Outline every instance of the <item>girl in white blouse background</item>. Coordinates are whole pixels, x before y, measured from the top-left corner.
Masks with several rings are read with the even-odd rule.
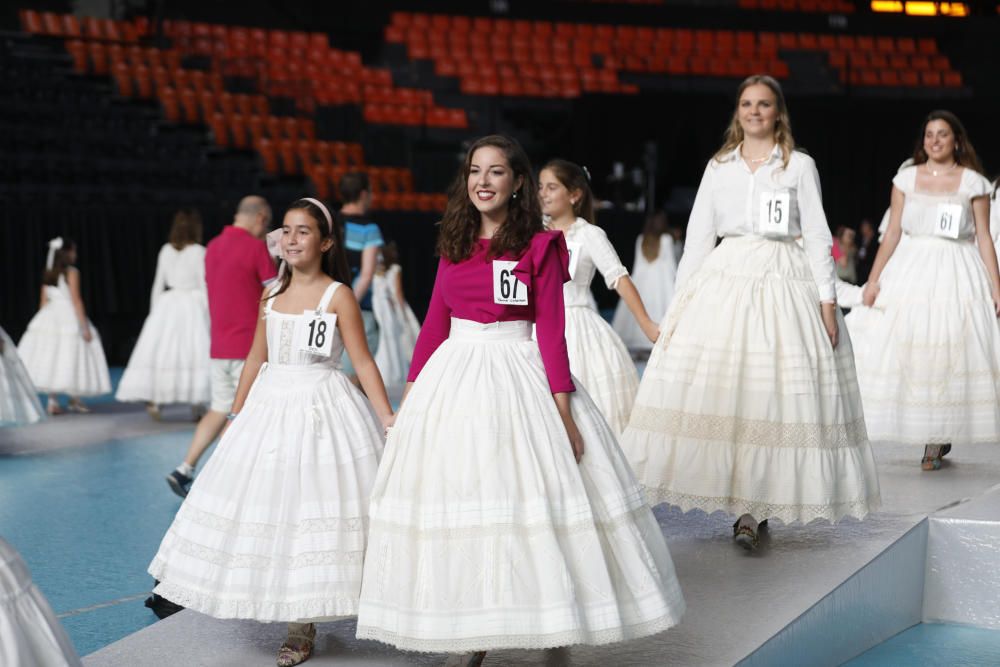
[[[603,229],[595,225],[593,198],[586,173],[579,165],[556,158],[545,165],[539,174],[539,194],[543,213],[549,218],[548,227],[564,232],[570,255],[570,281],[563,286],[566,314],[565,333],[572,374],[584,385],[617,436],[623,431],[631,412],[639,382],[637,371],[625,345],[609,324],[598,313],[590,288],[596,271],[600,271],[608,288],[616,290],[628,307],[644,334],[653,342],[658,336],[658,325],[648,315],[640,296]]]
[[[865,428],[850,342],[836,305],[832,238],[822,206],[819,178],[813,159],[796,150],[780,85],[771,77],[758,75],[746,79],[738,89],[736,108],[724,144],[707,166],[690,215],[685,250],[678,270],[677,289],[644,374],[622,445],[652,505],[665,502],[687,510],[720,511],[738,517],[732,529],[737,542],[748,549],[757,546],[759,525],[771,517],[789,523],[865,516],[880,504],[875,465]]]
[[[952,445],[1000,442],[1000,331],[996,325],[1000,309],[1000,273],[990,227],[990,198],[994,186],[984,177],[975,151],[959,119],[949,111],[932,111],[922,124],[911,164],[901,169],[892,180],[890,221],[863,293],[863,302],[882,314],[868,331],[866,344],[857,351],[858,372],[871,439],[923,445],[922,469],[929,471],[938,470]]]

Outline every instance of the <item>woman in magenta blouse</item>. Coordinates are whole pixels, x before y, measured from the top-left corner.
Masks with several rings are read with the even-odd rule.
[[[371,499],[370,528],[358,622],[358,637],[380,640],[406,650],[453,653],[451,665],[478,665],[486,650],[610,643],[657,633],[678,623],[684,604],[667,547],[611,431],[591,399],[571,379],[564,335],[563,283],[569,278],[567,249],[561,233],[544,231],[531,164],[516,141],[491,135],[474,142],[451,190],[437,245],[441,258],[429,310],[416,346],[403,405],[389,437]],[[537,344],[531,338],[532,322],[537,327]]]

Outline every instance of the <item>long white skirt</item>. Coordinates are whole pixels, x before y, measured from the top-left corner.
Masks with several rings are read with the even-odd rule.
[[[29,424],[39,421],[45,414],[38,398],[36,390],[18,354],[17,348],[4,330],[0,327],[0,424]]]
[[[0,537],[0,665],[15,667],[78,667],[82,664],[72,644],[48,603],[32,581],[28,569],[16,550]]]
[[[633,414],[621,443],[652,504],[666,502],[685,511],[696,509],[806,523],[814,519],[837,520],[845,516],[863,517],[880,505],[876,468],[868,440],[855,373],[850,338],[839,314],[840,341],[836,349],[832,348],[821,318],[819,298],[804,251],[794,242],[773,241],[757,237],[726,237],[676,296],[642,379]]]
[[[963,444],[1000,442],[1000,335],[986,270],[974,243],[913,236],[897,247],[880,280],[881,290],[873,308],[849,318],[853,332],[862,314],[865,343],[856,349],[859,379],[870,436],[873,440],[915,444]]]
[[[423,368],[392,428],[371,500],[371,525],[358,620],[358,638],[381,640],[405,650],[458,652],[507,648],[544,648],[581,643],[602,644],[654,634],[677,624],[685,608],[666,543],[606,422],[580,385],[570,402],[587,451],[577,465],[550,390],[537,344],[530,340],[530,322],[477,323],[453,318],[451,334]]]
[[[146,319],[116,392],[116,399],[120,401],[142,401],[163,404],[179,403],[206,404],[210,402],[210,338],[209,317],[206,294],[201,290],[181,290],[173,289],[162,294]]]
[[[632,410],[639,383],[638,372],[624,344],[611,327],[596,311],[588,307],[572,307],[566,309],[565,335],[572,374],[583,386],[611,427],[616,437],[623,432]]]
[[[43,393],[63,393],[73,396],[92,396],[110,393],[111,388],[110,376],[99,333],[91,322],[92,340],[88,343],[82,338],[73,305],[67,300],[51,300],[33,317],[18,345],[18,352],[37,390]]]
[[[366,543],[368,502],[383,444],[382,428],[368,402],[341,371],[317,365],[286,366],[264,365],[238,418],[233,421],[201,474],[197,477],[148,570],[160,582],[154,592],[178,604],[218,618],[239,618],[263,621],[298,621],[356,615]]]

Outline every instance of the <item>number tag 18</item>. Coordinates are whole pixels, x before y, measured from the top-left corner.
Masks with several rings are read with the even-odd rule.
[[[767,191],[761,193],[759,223],[759,230],[761,234],[772,236],[787,236],[789,232],[790,197],[788,192]]]
[[[940,203],[937,207],[935,218],[934,231],[934,235],[952,239],[958,239],[961,225],[963,210],[961,204]]]
[[[335,314],[310,310],[303,313],[297,328],[298,342],[295,347],[299,352],[319,356],[330,357],[332,352],[332,344],[334,336],[337,317]]]
[[[494,303],[502,305],[528,305],[528,289],[514,274],[514,269],[517,265],[517,261],[494,260],[492,264],[493,268],[493,279]]]

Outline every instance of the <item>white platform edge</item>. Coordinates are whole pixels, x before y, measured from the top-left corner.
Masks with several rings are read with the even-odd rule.
[[[739,663],[739,667],[799,667],[804,664],[816,667],[840,665],[908,628],[922,621],[928,529],[928,520],[924,519],[868,563]]]

